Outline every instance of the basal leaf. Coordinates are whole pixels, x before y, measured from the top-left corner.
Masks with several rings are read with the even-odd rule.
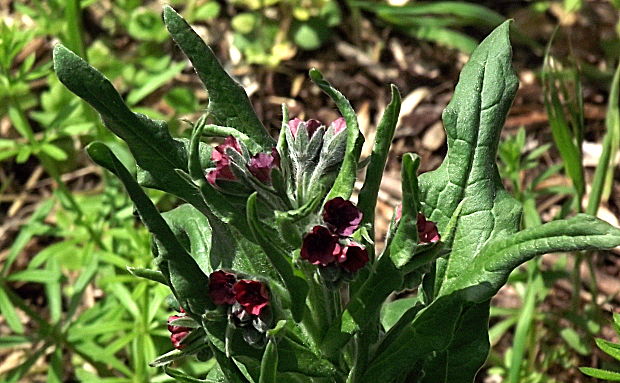
[[[439,231],[443,235],[450,219],[462,201],[462,209],[457,220],[451,254],[446,261],[437,261],[436,279],[439,287],[444,281],[459,277],[484,244],[492,237],[512,234],[518,230],[521,211],[520,205],[503,189],[495,161],[500,131],[517,89],[518,82],[511,65],[511,49],[509,39],[509,22],[505,22],[491,33],[477,48],[463,69],[453,97],[443,114],[444,125],[447,132],[448,146],[447,157],[438,169],[421,175],[419,181],[423,212],[431,220],[437,223]]]

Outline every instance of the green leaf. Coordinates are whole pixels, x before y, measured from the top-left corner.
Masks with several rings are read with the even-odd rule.
[[[383,326],[386,331],[393,327],[405,313],[407,311],[413,307],[419,300],[417,297],[412,297],[408,298],[404,298],[395,300],[384,305],[381,310],[381,322]]]
[[[619,361],[620,361],[620,344],[613,343],[600,338],[596,338],[595,341],[598,347],[605,353]]]
[[[381,15],[394,15],[399,17],[403,20],[418,18],[432,14],[444,16],[452,15],[462,19],[469,20],[476,25],[485,25],[494,27],[506,20],[502,15],[486,7],[473,3],[450,1],[418,2],[408,4],[404,6],[394,6],[386,4],[363,1],[353,1],[350,6],[357,6],[377,12]]]
[[[432,304],[421,310],[410,324],[402,328],[393,341],[377,354],[368,366],[360,382],[389,382],[415,368],[417,363],[425,359],[434,352],[442,352],[448,348],[453,338],[462,309],[461,298],[456,294],[443,296],[435,300]]]
[[[559,67],[558,61],[549,53],[556,33],[556,29],[546,49],[542,74],[543,92],[545,108],[548,114],[553,140],[556,145],[564,163],[567,172],[572,181],[578,197],[582,197],[585,191],[585,183],[583,171],[581,146],[583,142],[584,116],[583,96],[581,92],[581,84],[577,67],[563,69]],[[573,89],[569,92],[571,85]]]
[[[449,346],[443,353],[444,358],[438,357],[432,357],[424,366],[425,376],[421,383],[442,383],[465,382],[473,382],[480,367],[484,364],[490,348],[488,323],[489,317],[490,302],[483,302],[464,309],[459,323]],[[444,380],[430,378],[433,371],[444,368],[445,375]]]
[[[219,63],[212,51],[180,15],[169,6],[164,6],[163,12],[164,22],[169,32],[174,40],[191,61],[198,75],[208,91],[209,97],[209,103],[207,113],[215,120],[217,124],[235,128],[246,134],[266,149],[273,147],[274,142],[259,120],[255,113],[248,97],[243,88],[234,80],[226,72]]]
[[[148,82],[133,90],[128,94],[126,100],[128,105],[134,106],[156,90],[171,80],[184,69],[187,63],[183,62],[173,64],[168,68],[161,72],[148,77]]]
[[[584,339],[578,332],[571,328],[567,327],[568,328],[564,328],[560,331],[560,335],[569,346],[578,353],[582,355],[590,355],[591,351],[589,346]]]
[[[620,381],[620,373],[612,371],[594,368],[586,367],[579,367],[580,371],[585,374],[599,379],[603,379],[609,381]]]
[[[40,148],[42,152],[43,152],[53,159],[57,161],[63,161],[67,159],[68,158],[66,153],[61,149],[57,146],[54,145],[50,143],[43,143]]]
[[[290,255],[281,247],[277,243],[273,237],[272,238],[262,226],[266,224],[259,219],[256,204],[257,193],[255,192],[248,198],[247,207],[247,219],[255,238],[282,279],[290,295],[291,307],[291,311],[296,322],[298,322],[302,320],[306,306],[305,301],[308,291],[308,286],[301,271],[293,267]]]
[[[377,127],[376,138],[368,167],[367,168],[364,183],[360,191],[357,205],[363,214],[363,219],[362,226],[366,223],[374,224],[375,211],[377,198],[382,178],[399,115],[401,103],[401,97],[396,86],[391,85],[391,101],[386,108],[379,124]],[[370,233],[374,239],[374,229]]]
[[[207,307],[211,308],[212,304],[204,290],[204,286],[208,286],[208,279],[195,261],[182,245],[178,241],[173,232],[151,201],[128,171],[120,162],[108,147],[101,143],[94,142],[87,147],[88,154],[95,162],[114,173],[122,182],[135,205],[143,222],[156,239],[156,258],[160,269],[169,279],[169,283],[181,305],[187,310],[194,313],[203,313]]]
[[[20,334],[24,334],[24,327],[15,309],[15,307],[6,293],[3,288],[0,288],[0,312],[5,319],[10,329],[15,333]]]
[[[164,275],[159,271],[141,268],[127,267],[128,272],[137,277],[157,282],[163,284],[167,286],[167,281]]]
[[[278,352],[277,345],[275,337],[270,337],[264,351],[263,356],[261,361],[259,383],[275,383],[277,382],[276,378],[278,365]]]
[[[109,80],[85,61],[60,44],[54,47],[54,64],[55,70],[61,82],[70,90],[93,106],[101,115],[107,127],[127,143],[140,168],[147,172],[150,178],[156,180],[157,185],[162,185],[168,191],[182,198],[208,214],[208,209],[199,192],[177,173],[176,169],[187,171],[187,151],[183,143],[172,138],[164,121],[154,121],[143,115],[131,112]]]
[[[601,200],[606,201],[610,194],[613,181],[614,167],[613,165],[620,147],[620,63],[619,63],[614,74],[611,86],[606,117],[605,122],[607,131],[603,140],[603,149],[596,168],[592,183],[592,189],[588,201],[586,212],[593,215],[597,213]]]
[[[207,379],[203,380],[197,379],[179,370],[176,370],[163,366],[163,369],[166,374],[174,379],[179,382],[186,383],[207,383],[218,382],[211,379]],[[234,382],[237,383],[236,379]]]
[[[346,98],[338,91],[332,87],[330,83],[324,80],[323,76],[317,69],[313,68],[309,73],[311,80],[324,92],[333,100],[346,122],[347,143],[343,161],[336,179],[326,199],[329,200],[339,196],[345,199],[349,199],[352,193],[357,174],[357,166],[364,141],[364,138],[360,131],[355,112]]]
[[[445,237],[447,226],[457,208],[461,203],[461,210],[455,222],[455,229],[451,253],[446,260],[437,260],[436,277],[437,291],[446,281],[460,277],[471,263],[472,259],[489,239],[499,235],[509,235],[517,231],[520,223],[521,209],[517,201],[504,190],[495,161],[500,131],[517,89],[518,82],[511,65],[511,49],[509,39],[509,21],[493,31],[476,49],[462,71],[453,98],[443,113],[444,126],[447,132],[448,148],[447,156],[438,169],[421,175],[419,181],[422,209],[427,218],[437,223],[440,234]]]
[[[402,215],[395,234],[388,248],[388,254],[383,254],[390,257],[395,266],[400,269],[411,261],[414,255],[414,251],[418,245],[417,216],[419,209],[420,202],[417,175],[420,159],[417,155],[407,153],[403,158],[401,171],[402,179]]]
[[[522,263],[536,256],[552,252],[601,249],[602,248],[612,248],[620,245],[620,229],[614,227],[605,222],[583,213],[569,219],[550,222],[543,225],[530,228],[508,237],[495,239],[488,242],[470,262],[468,266],[461,269],[462,275],[445,284],[440,294],[448,294],[452,292],[471,287],[465,296],[467,300],[474,302],[480,302],[490,299],[506,281],[510,272]]]
[[[284,336],[279,339],[278,346],[278,366],[279,372],[295,372],[310,377],[334,377],[336,373],[336,367],[327,360],[318,356],[311,352],[304,346],[292,340],[288,337]]]

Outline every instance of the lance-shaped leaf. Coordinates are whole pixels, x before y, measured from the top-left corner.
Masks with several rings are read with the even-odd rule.
[[[200,208],[206,206],[196,189],[191,187],[174,169],[187,170],[187,151],[182,143],[172,138],[164,121],[154,121],[143,115],[131,112],[109,80],[85,61],[63,46],[58,44],[54,49],[54,68],[59,79],[67,88],[86,101],[99,112],[106,126],[119,137],[126,141],[139,167],[148,173],[147,179],[153,179],[157,185],[166,185],[166,190],[178,196]]]
[[[275,337],[270,337],[262,357],[260,371],[259,383],[276,383],[277,370],[278,366],[278,356],[277,341]]]
[[[466,299],[472,302],[482,302],[491,298],[507,280],[511,271],[524,262],[536,256],[552,252],[603,249],[620,246],[620,229],[614,227],[603,221],[588,215],[580,214],[569,219],[550,222],[543,225],[529,228],[509,237],[494,240],[485,245],[477,256],[470,262],[469,266],[463,269],[460,277],[451,281],[443,286],[439,294],[444,295],[460,290],[467,290]]]
[[[411,323],[401,329],[390,344],[377,353],[366,369],[361,382],[388,382],[407,374],[419,364],[435,352],[441,352],[447,349],[451,341],[462,311],[461,299],[458,293],[438,298],[430,305],[419,312]]]
[[[228,127],[232,127],[246,134],[266,149],[274,146],[274,141],[269,135],[256,115],[248,97],[243,88],[224,70],[211,50],[182,17],[169,6],[164,6],[163,12],[164,22],[173,39],[191,61],[198,75],[208,91],[209,103],[207,112],[218,124]]]
[[[490,346],[488,332],[488,326],[490,302],[488,301],[479,304],[473,305],[463,310],[460,322],[447,349],[434,355],[423,367],[425,374],[421,383],[470,383],[474,381],[477,373],[486,360]]]
[[[391,84],[391,101],[386,108],[377,129],[375,142],[368,166],[366,172],[366,177],[358,199],[358,208],[363,212],[363,219],[362,226],[366,223],[374,224],[375,211],[377,198],[385,166],[398,120],[401,104],[401,97],[397,87]],[[374,240],[374,229],[370,233]]]
[[[463,69],[453,97],[442,115],[448,139],[448,151],[446,159],[438,169],[421,175],[419,179],[422,206],[425,216],[437,223],[440,233],[444,232],[457,207],[462,203],[462,209],[457,220],[451,254],[446,262],[437,262],[436,278],[438,287],[446,280],[457,278],[471,263],[472,258],[479,252],[483,245],[493,237],[510,235],[518,230],[520,220],[521,206],[503,188],[495,162],[500,131],[517,89],[518,80],[511,66],[511,49],[509,39],[509,21],[496,28],[479,46]]]
[[[276,239],[269,235],[263,227],[264,223],[259,220],[256,204],[257,193],[255,192],[248,198],[247,207],[247,219],[256,241],[262,248],[273,266],[283,281],[290,295],[291,307],[291,312],[296,322],[302,321],[306,306],[305,302],[308,291],[308,286],[300,270],[294,268],[290,257],[284,249],[278,245]]]
[[[347,137],[346,149],[343,161],[335,181],[325,200],[329,200],[340,196],[345,199],[349,199],[352,193],[357,173],[357,166],[364,141],[364,138],[360,131],[355,112],[347,99],[328,82],[324,79],[322,74],[318,70],[313,68],[309,73],[311,80],[333,100],[345,120]]]
[[[420,160],[418,156],[408,153],[403,158],[401,171],[402,179],[402,215],[395,234],[388,249],[388,254],[397,268],[401,268],[408,263],[414,255],[414,251],[418,245],[417,216],[419,209],[419,193],[417,177],[417,171]]]
[[[159,271],[141,268],[127,267],[128,272],[137,277],[157,282],[169,286],[165,276]]]
[[[96,163],[112,172],[120,179],[138,211],[143,222],[156,239],[160,261],[160,267],[169,280],[169,284],[173,290],[181,306],[195,313],[201,313],[213,306],[203,288],[208,285],[208,278],[201,270],[197,263],[178,240],[155,206],[126,168],[121,163],[107,146],[101,143],[95,142],[86,147],[88,154]]]

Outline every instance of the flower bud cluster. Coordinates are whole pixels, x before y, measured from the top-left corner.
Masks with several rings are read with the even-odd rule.
[[[358,229],[362,219],[362,212],[351,202],[338,197],[327,202],[324,207],[322,217],[325,225],[316,225],[304,236],[301,251],[301,258],[315,265],[343,270],[349,273],[353,273],[365,266],[369,259],[367,250],[360,244],[349,237]]]
[[[343,159],[346,146],[346,121],[341,117],[332,122],[329,127],[325,127],[320,121],[313,119],[304,121],[296,117],[287,123],[285,134],[288,151],[287,166],[290,162],[290,172],[293,180],[298,202],[303,202],[317,190],[324,179],[335,176],[337,169]]]
[[[269,304],[269,294],[266,287],[262,282],[255,280],[238,279],[235,274],[226,272],[221,269],[210,274],[209,279],[209,295],[216,305],[233,305],[237,304],[241,307],[249,314],[255,316],[260,316]]]
[[[181,308],[181,315],[174,315],[169,317],[167,323],[168,321],[168,329],[171,334],[170,337],[173,347],[180,350],[186,346],[182,342],[189,334],[192,329],[187,327],[178,326],[171,324],[174,320],[179,319],[185,317],[185,311]]]
[[[224,143],[219,145],[214,148],[211,154],[211,159],[215,166],[214,169],[207,170],[206,175],[207,181],[214,186],[220,186],[217,181],[240,181],[237,173],[243,174],[244,178],[252,176],[264,184],[270,184],[272,169],[280,167],[280,157],[276,149],[272,148],[271,153],[257,153],[251,157],[246,147],[233,136],[229,136],[225,138]]]
[[[244,338],[250,345],[257,346],[263,346],[266,339],[265,334],[269,327],[271,320],[271,313],[268,309],[270,302],[270,297],[266,285],[261,281],[245,279],[239,279],[236,274],[226,272],[222,270],[218,270],[210,274],[209,279],[209,295],[216,305],[226,305],[229,309],[229,320],[234,326],[242,329],[242,334]]]

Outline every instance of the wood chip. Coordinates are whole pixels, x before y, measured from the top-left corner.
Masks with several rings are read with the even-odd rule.
[[[423,136],[422,141],[422,146],[432,152],[438,150],[445,143],[446,137],[442,122],[437,122],[427,129]]]

